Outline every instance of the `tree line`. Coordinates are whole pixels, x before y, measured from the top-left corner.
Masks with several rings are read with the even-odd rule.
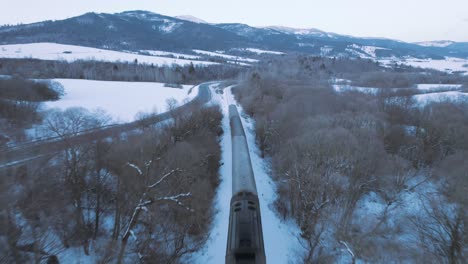
[[[0,130],[0,145],[3,145],[8,140],[7,135],[13,138],[19,139],[24,138],[23,130],[33,124],[41,121],[41,116],[38,112],[41,102],[58,100],[63,94],[63,89],[57,85],[53,85],[49,82],[40,82],[17,77],[9,78],[0,79],[0,123],[2,124]]]
[[[116,81],[157,82],[183,84],[197,84],[201,82],[206,81],[234,78],[239,72],[244,71],[242,67],[223,64],[202,66],[190,64],[185,66],[175,65],[164,65],[142,64],[137,61],[133,62],[111,62],[80,60],[72,62],[60,61],[51,61],[32,59],[0,59],[0,74],[6,75],[19,76],[26,78],[44,79],[59,78],[82,79]]]

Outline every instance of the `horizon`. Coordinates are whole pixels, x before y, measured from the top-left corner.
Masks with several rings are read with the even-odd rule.
[[[349,3],[342,0],[332,0],[333,4],[329,3],[317,3],[313,4],[300,0],[292,0],[293,4],[285,8],[284,3],[270,3],[266,13],[264,6],[264,0],[246,5],[241,4],[249,1],[241,0],[237,4],[229,3],[220,4],[211,0],[202,0],[203,3],[193,3],[184,0],[166,1],[156,1],[140,0],[130,3],[119,2],[110,4],[108,0],[104,0],[99,3],[95,3],[89,0],[85,0],[79,3],[66,3],[56,0],[47,0],[39,2],[27,3],[31,0],[18,0],[0,12],[0,24],[5,25],[26,24],[35,23],[47,20],[61,20],[82,15],[89,12],[114,14],[129,11],[147,11],[172,17],[189,15],[214,24],[225,23],[240,23],[255,27],[279,26],[302,29],[316,29],[327,32],[364,38],[381,38],[398,40],[410,43],[432,41],[443,41],[468,42],[468,36],[465,31],[468,27],[468,16],[461,11],[468,9],[468,3],[460,0],[447,0],[444,5],[440,6],[437,0],[424,1],[418,0],[408,3],[402,0],[398,0],[378,6],[371,0],[359,0]],[[32,5],[33,8],[23,9],[24,4]],[[290,7],[298,3],[302,8]],[[389,11],[384,13],[379,12],[385,8]],[[264,12],[260,17],[257,12]],[[397,4],[402,1],[402,5]]]

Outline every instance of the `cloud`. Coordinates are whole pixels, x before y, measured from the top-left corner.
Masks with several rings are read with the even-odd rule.
[[[467,22],[468,22],[468,18],[466,18],[462,21]]]

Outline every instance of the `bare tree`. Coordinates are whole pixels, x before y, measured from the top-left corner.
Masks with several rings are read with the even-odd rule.
[[[152,165],[158,159],[154,158],[145,163],[144,172],[135,164],[129,163],[127,165],[135,169],[138,174],[137,176],[144,178],[146,187],[143,191],[137,205],[134,209],[126,229],[122,237],[120,250],[118,258],[118,263],[122,262],[124,253],[128,242],[129,237],[133,234],[133,229],[138,222],[139,217],[140,213],[144,210],[148,210],[146,207],[154,203],[163,202],[173,202],[181,206],[185,207],[185,206],[180,199],[191,195],[190,191],[186,193],[181,193],[170,196],[159,197],[153,193],[156,188],[167,178],[172,175],[180,171],[181,170],[177,168],[170,171],[161,176],[159,180],[151,184],[149,182]],[[191,210],[187,206],[187,210]]]

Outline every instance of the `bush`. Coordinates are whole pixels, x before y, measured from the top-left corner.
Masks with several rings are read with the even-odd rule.
[[[40,82],[19,78],[12,78],[10,79],[0,79],[0,98],[3,99],[21,101],[38,102],[43,101],[58,100],[63,93],[61,90],[52,88],[50,84],[45,82]]]

